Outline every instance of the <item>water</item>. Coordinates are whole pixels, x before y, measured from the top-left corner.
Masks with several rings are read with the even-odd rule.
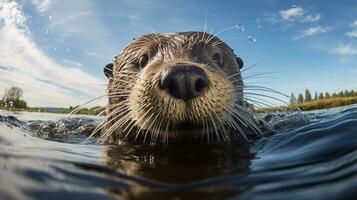
[[[0,155],[0,199],[156,199],[260,199],[264,200],[275,199],[357,199],[357,105],[305,113],[301,112],[285,113],[267,117],[275,128],[276,132],[242,144],[230,145],[168,146],[148,146],[140,145],[134,146],[84,145],[80,144],[90,131],[102,119],[84,116],[73,119],[63,119],[63,116],[49,114],[27,113],[12,114],[7,112],[0,112]]]

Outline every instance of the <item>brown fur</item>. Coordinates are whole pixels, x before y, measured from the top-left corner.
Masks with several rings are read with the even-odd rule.
[[[181,32],[169,34],[148,34],[134,40],[130,45],[126,47],[120,55],[115,58],[113,71],[108,84],[108,90],[109,103],[107,107],[107,117],[103,126],[101,137],[102,141],[118,142],[123,140],[155,143],[159,142],[168,143],[187,139],[191,141],[202,140],[209,142],[218,141],[230,141],[236,134],[231,134],[232,128],[237,132],[244,132],[242,124],[254,130],[254,124],[248,116],[249,112],[244,108],[243,91],[243,83],[239,64],[233,51],[229,46],[215,36],[201,32]],[[165,70],[178,63],[183,63],[198,66],[205,71],[210,81],[209,87],[205,90],[201,96],[188,102],[172,98],[166,91],[159,88],[160,76]],[[141,56],[146,54],[150,60],[145,67],[140,68],[138,63]],[[217,65],[211,58],[217,53],[221,54],[223,61],[223,66]]]

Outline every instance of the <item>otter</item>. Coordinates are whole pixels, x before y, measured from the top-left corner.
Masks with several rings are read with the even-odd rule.
[[[243,62],[227,44],[214,35],[203,32],[179,32],[175,33],[152,33],[136,38],[114,59],[113,63],[104,66],[104,73],[108,78],[107,93],[109,102],[106,108],[106,116],[103,124],[100,138],[101,142],[111,143],[126,142],[137,143],[164,144],[181,142],[206,143],[230,142],[242,139],[261,131],[256,122],[252,113],[245,105],[243,90],[244,86],[241,74]]]

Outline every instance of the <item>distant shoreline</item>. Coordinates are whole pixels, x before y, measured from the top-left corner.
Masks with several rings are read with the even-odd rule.
[[[270,108],[258,109],[258,112],[274,112],[288,110],[286,111],[291,111],[297,109],[299,109],[303,111],[308,111],[324,109],[339,107],[345,106],[353,104],[357,104],[357,97],[355,96],[353,97],[333,97],[316,100],[312,100],[307,102],[291,104],[287,106],[283,106],[275,108]]]
[[[288,106],[288,110],[292,110],[296,108],[300,108],[302,110],[307,111],[314,110],[331,108],[345,106],[353,104],[357,104],[357,97],[333,97],[329,98],[320,100],[316,100],[308,102],[290,105]]]
[[[74,109],[69,109],[65,108],[61,109],[49,109],[37,107],[33,108],[24,108],[26,109],[18,108],[12,108],[10,109],[0,108],[7,111],[16,112],[28,112],[47,113],[64,114],[68,114],[72,112],[73,112]],[[103,115],[102,112],[104,109],[104,107],[98,107],[94,108],[82,108],[72,114],[79,115]]]
[[[318,100],[307,101],[309,102],[297,103],[291,104],[287,106],[283,106],[275,108],[271,108],[257,109],[257,112],[274,112],[287,110],[285,111],[291,111],[297,109],[304,111],[308,111],[324,109],[331,108],[339,107],[353,104],[357,104],[357,97],[332,97]],[[62,109],[50,109],[35,107],[37,108],[30,108],[22,109],[14,108],[10,109],[0,108],[7,111],[18,112],[36,112],[47,113],[68,114],[74,111],[71,109],[64,108]],[[97,107],[95,108],[82,108],[72,114],[85,115],[104,115],[103,111],[105,107]]]

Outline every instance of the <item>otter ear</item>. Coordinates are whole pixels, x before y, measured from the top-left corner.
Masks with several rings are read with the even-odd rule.
[[[236,56],[236,61],[239,66],[240,70],[241,68],[242,70],[244,63],[242,59]]]
[[[114,67],[112,63],[108,64],[104,67],[104,69],[103,70],[105,75],[108,79],[113,77],[113,67]]]

